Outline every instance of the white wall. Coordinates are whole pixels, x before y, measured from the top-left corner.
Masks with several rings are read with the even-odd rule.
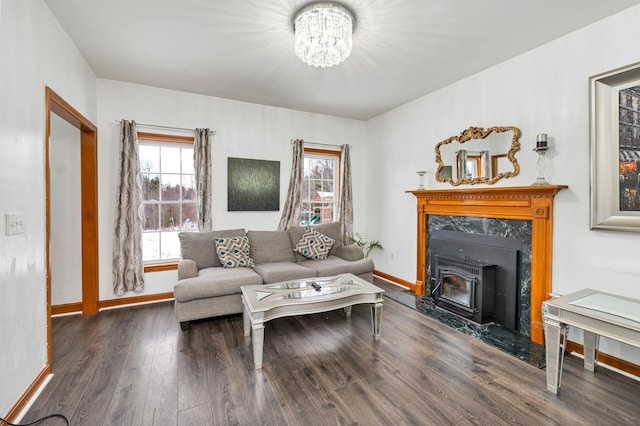
[[[99,212],[100,300],[113,299],[111,264],[113,225],[117,183],[119,124],[115,122],[121,119],[134,120],[138,123],[185,128],[208,127],[217,132],[213,139],[213,229],[241,228],[259,230],[275,230],[282,212],[227,212],[227,157],[236,157],[280,161],[280,208],[284,206],[291,168],[291,139],[302,138],[308,141],[338,145],[349,143],[352,147],[352,156],[355,229],[359,230],[363,225],[359,217],[364,214],[364,194],[366,183],[364,179],[365,167],[365,122],[297,111],[114,81],[98,79],[99,173]],[[146,288],[142,293],[126,293],[124,297],[172,291],[178,274],[174,271],[145,274]],[[159,133],[163,130],[140,127],[139,130]]]
[[[50,236],[50,270],[51,304],[56,305],[78,302],[82,302],[82,234],[80,156],[80,130],[67,122],[52,112],[50,119],[49,158],[50,180],[50,219],[51,223]]]
[[[0,415],[6,413],[33,382],[46,364],[46,327],[45,242],[45,171],[44,166],[45,86],[49,86],[84,115],[95,122],[96,114],[95,76],[41,0],[2,0],[0,22],[0,141],[2,148],[0,159],[0,304],[0,338],[3,348],[0,352],[0,375],[2,382],[0,389]],[[25,233],[5,236],[5,216],[7,212],[24,212]]]
[[[471,126],[487,127],[512,125],[520,128],[522,149],[516,154],[522,171],[514,178],[500,181],[496,186],[528,185],[535,181],[537,155],[532,151],[538,133],[549,133],[551,149],[548,153],[547,181],[570,186],[556,195],[553,258],[553,291],[562,294],[589,287],[640,299],[640,264],[637,260],[640,234],[589,230],[589,98],[588,77],[602,72],[640,61],[640,51],[629,41],[640,39],[640,5],[576,32],[377,117],[367,122],[367,174],[372,184],[367,187],[368,226],[376,230],[375,237],[381,240],[386,250],[373,253],[377,269],[415,283],[416,198],[403,192],[417,187],[416,170],[428,170],[427,187],[440,188],[449,186],[434,180],[434,146],[439,142]],[[640,351],[617,343],[603,342],[602,351],[639,363]],[[571,340],[581,341],[582,334],[573,330]]]

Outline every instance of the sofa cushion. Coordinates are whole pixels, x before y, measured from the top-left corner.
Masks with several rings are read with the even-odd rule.
[[[304,278],[312,278],[316,277],[316,273],[313,269],[291,262],[274,262],[272,263],[267,263],[255,266],[254,271],[261,276],[264,283],[269,284]]]
[[[374,263],[372,259],[368,258],[364,258],[356,261],[348,261],[335,256],[330,256],[326,259],[317,261],[311,260],[306,260],[297,263],[298,265],[313,269],[319,277],[332,276],[344,273],[350,273],[357,275],[373,271],[374,267]]]
[[[200,270],[200,276],[179,281],[174,286],[174,296],[177,302],[185,302],[196,299],[207,298],[241,293],[240,286],[249,285],[262,284],[262,278],[250,268],[231,268],[213,267]]]
[[[254,263],[250,255],[250,247],[248,238],[245,236],[233,236],[235,237],[220,238],[216,238],[215,243],[218,257],[223,268],[249,267],[253,267]]]
[[[296,253],[300,254],[306,258],[312,260],[321,260],[326,259],[332,246],[335,242],[335,240],[319,232],[312,227],[307,227],[307,228],[293,249]]]
[[[251,248],[251,257],[256,265],[278,262],[296,262],[295,254],[287,231],[248,231],[247,234]]]
[[[245,229],[233,229],[231,230],[223,230],[204,232],[180,232],[178,235],[180,241],[181,255],[182,259],[190,259],[196,262],[197,270],[210,267],[221,266],[216,252],[215,239],[220,238],[238,236],[245,236]]]
[[[328,222],[312,226],[317,230],[317,231],[331,238],[335,241],[329,252],[330,255],[336,255],[337,250],[343,245],[339,222]],[[304,226],[293,226],[288,229],[292,247],[296,245],[306,230]],[[297,253],[295,255],[297,261],[303,261],[308,259]]]

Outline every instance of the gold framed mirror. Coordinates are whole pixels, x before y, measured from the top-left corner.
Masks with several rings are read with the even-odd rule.
[[[486,129],[479,127],[470,127],[456,136],[452,136],[438,143],[435,148],[437,168],[435,175],[435,179],[440,182],[448,182],[452,185],[457,186],[463,184],[493,184],[503,178],[515,176],[519,173],[520,168],[514,154],[521,148],[519,140],[521,133],[517,127],[507,126],[505,127],[491,127]]]

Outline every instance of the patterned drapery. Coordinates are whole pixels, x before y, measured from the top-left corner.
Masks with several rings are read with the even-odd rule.
[[[302,203],[302,187],[304,171],[304,140],[298,139],[293,142],[293,149],[292,168],[287,197],[278,227],[278,230],[286,230],[291,226],[300,224]]]
[[[206,128],[199,128],[195,130],[194,151],[194,159],[196,186],[196,202],[198,217],[198,227],[199,231],[210,231],[212,228],[212,205],[211,170],[212,154],[211,139],[212,133],[210,129]]]
[[[121,120],[119,166],[115,220],[115,230],[113,244],[113,289],[115,295],[121,295],[128,291],[142,291],[144,287],[144,268],[142,250],[142,219],[143,215],[141,199],[141,183],[139,167],[138,141],[134,121]]]
[[[353,237],[353,209],[352,186],[351,170],[350,151],[350,147],[347,143],[341,146],[341,172],[340,181],[341,183],[339,205],[339,219],[343,241],[347,241]]]

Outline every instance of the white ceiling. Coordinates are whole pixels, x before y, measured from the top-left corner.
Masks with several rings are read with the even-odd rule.
[[[293,52],[292,20],[296,11],[307,4],[309,0],[44,0],[98,77],[305,111],[365,120],[501,62],[640,2],[635,0],[345,0],[341,2],[354,12],[356,19],[352,54],[344,63],[325,69],[311,67],[298,59]]]

